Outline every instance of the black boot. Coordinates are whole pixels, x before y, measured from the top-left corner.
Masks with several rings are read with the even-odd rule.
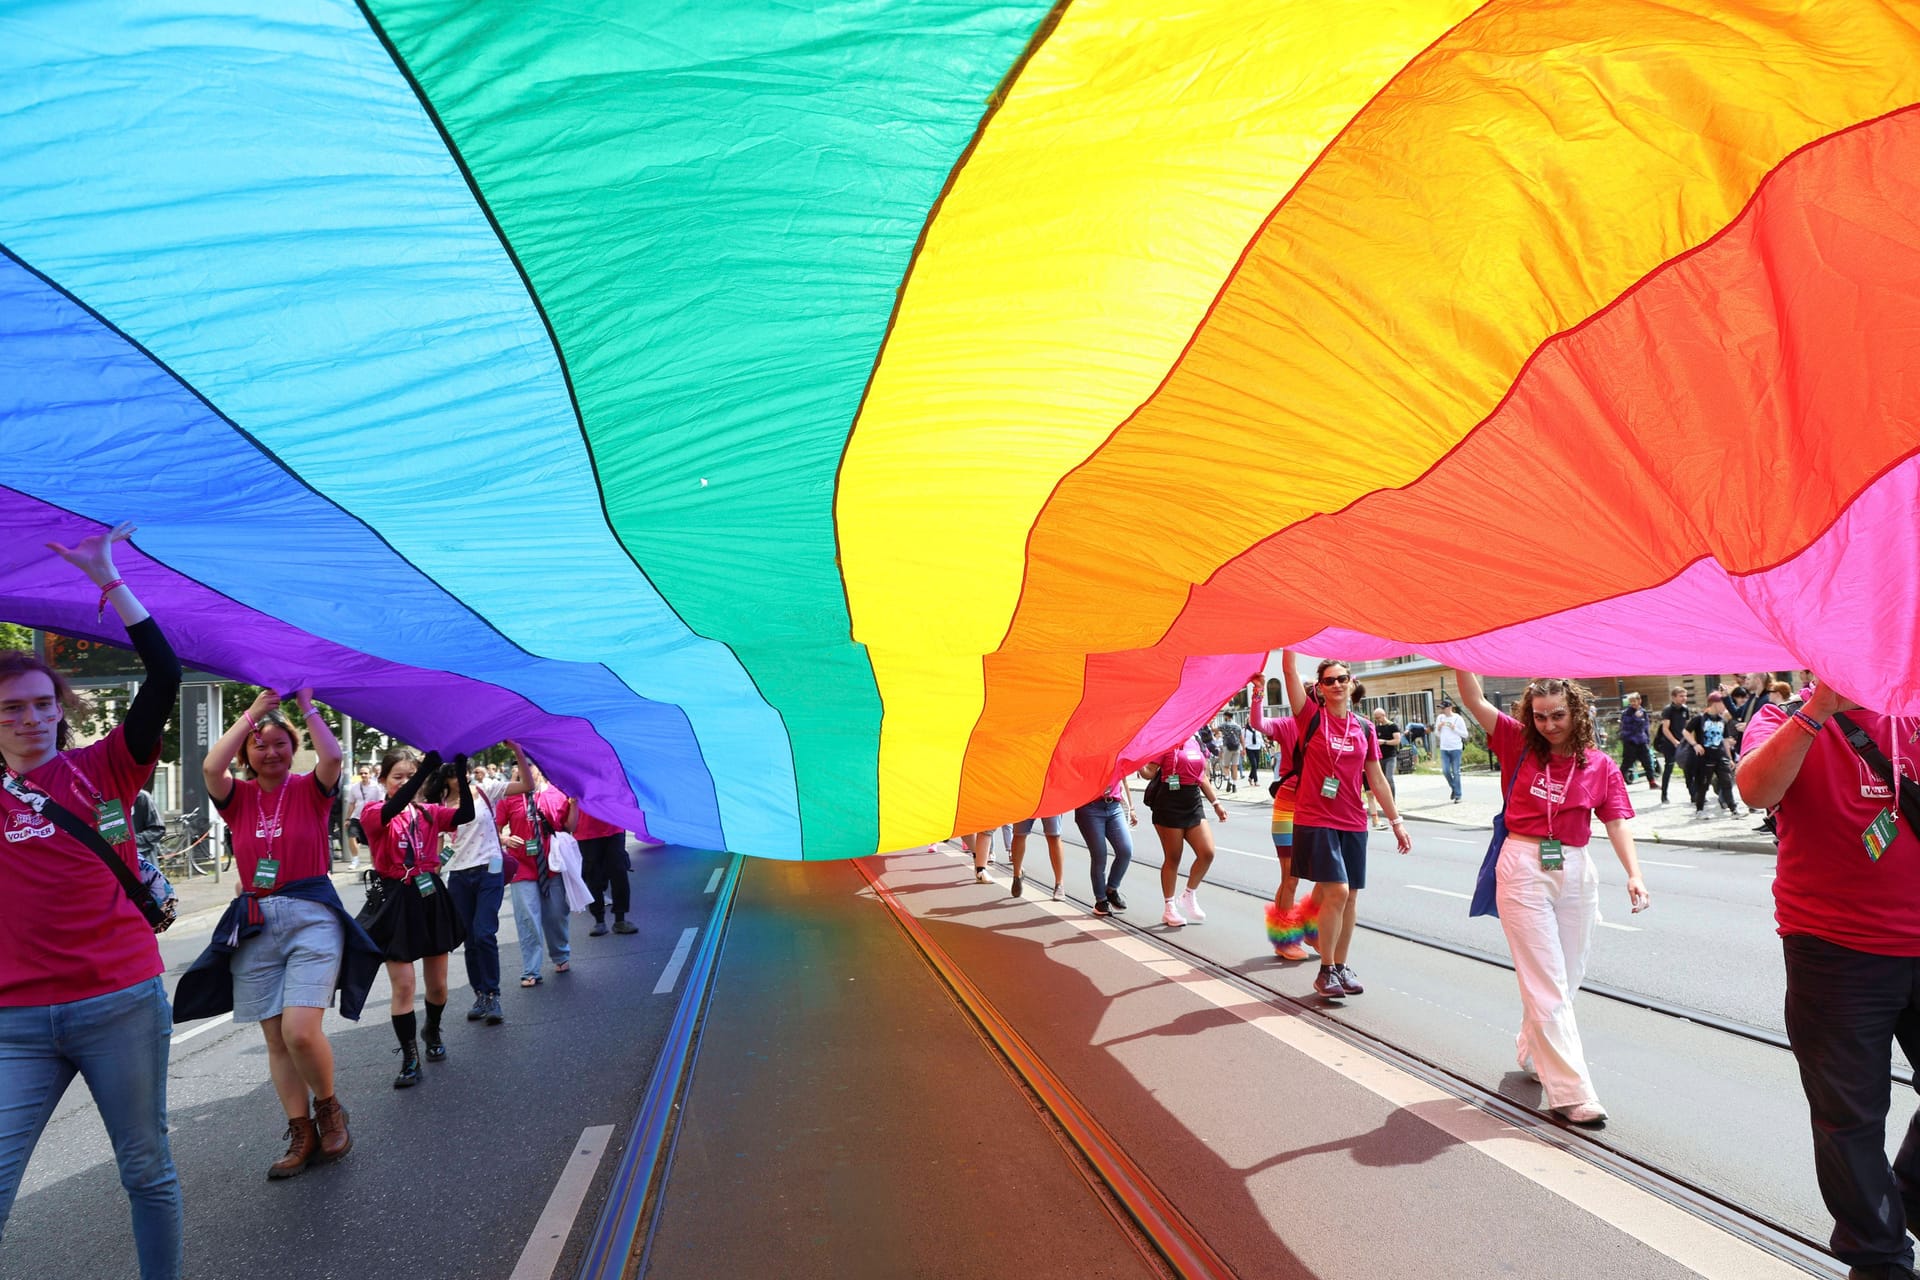
[[[425,1058],[429,1061],[439,1062],[446,1060],[447,1052],[441,1038],[440,1023],[445,1007],[444,1003],[438,1004],[428,1001],[426,1005],[427,1017],[422,1039],[425,1046]]]
[[[402,1057],[401,1068],[393,1083],[395,1089],[409,1088],[419,1083],[422,1078],[419,1053],[416,1041],[416,1015],[410,1011],[402,1015],[396,1015],[391,1019]]]

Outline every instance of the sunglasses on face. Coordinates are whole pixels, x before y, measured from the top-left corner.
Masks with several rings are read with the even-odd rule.
[[[1348,684],[1351,679],[1351,675],[1340,675],[1336,676],[1322,676],[1317,683],[1326,687],[1333,687]]]

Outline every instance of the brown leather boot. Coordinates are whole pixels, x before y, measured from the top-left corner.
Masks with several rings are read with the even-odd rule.
[[[290,1178],[303,1172],[319,1150],[317,1133],[314,1121],[307,1116],[288,1120],[287,1136],[291,1143],[285,1155],[271,1165],[267,1175],[270,1180]]]
[[[314,1122],[318,1133],[319,1151],[315,1158],[319,1162],[331,1162],[342,1158],[351,1150],[352,1142],[348,1127],[348,1112],[337,1101],[336,1096],[316,1100],[314,1106]]]

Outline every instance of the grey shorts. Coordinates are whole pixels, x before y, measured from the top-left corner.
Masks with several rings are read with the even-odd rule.
[[[1014,835],[1026,836],[1031,833],[1036,822],[1041,824],[1043,836],[1058,836],[1062,834],[1062,825],[1066,815],[1057,815],[1049,817],[1024,819],[1012,825],[1007,829]]]
[[[337,916],[324,904],[270,895],[259,900],[265,923],[259,934],[243,941],[229,962],[234,994],[234,1022],[257,1022],[280,1015],[286,1007],[329,1008],[333,999],[344,947],[343,927]]]

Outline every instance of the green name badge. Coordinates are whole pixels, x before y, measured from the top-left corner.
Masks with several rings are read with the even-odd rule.
[[[123,804],[119,799],[102,801],[96,811],[96,825],[100,835],[109,845],[117,845],[129,839],[130,834]]]
[[[1338,777],[1328,776],[1323,779],[1320,789],[1320,794],[1325,798],[1331,799],[1337,795],[1339,787]]]
[[[253,888],[260,890],[272,890],[277,879],[279,860],[263,858],[257,862],[253,878]]]
[[[1181,780],[1177,772],[1169,772],[1167,775],[1167,784],[1169,789],[1176,791],[1182,786]]]
[[[1896,821],[1891,809],[1884,808],[1862,834],[1862,841],[1870,860],[1877,862],[1894,841],[1897,833]]]
[[[414,882],[422,897],[431,897],[435,891],[434,883],[430,873],[422,872],[415,875]]]
[[[1543,871],[1556,871],[1564,869],[1564,856],[1562,842],[1556,839],[1550,839],[1540,842],[1540,864]]]

